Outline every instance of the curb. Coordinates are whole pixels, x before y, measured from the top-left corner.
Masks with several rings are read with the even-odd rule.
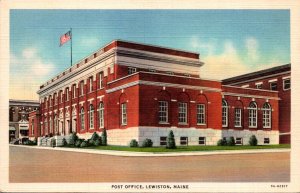
[[[72,148],[54,147],[56,148],[48,147],[18,145],[14,145],[10,144],[10,146],[29,148],[36,149],[46,150],[65,151],[69,152],[88,153],[93,154],[110,155],[114,156],[133,157],[165,157],[186,156],[195,156],[216,155],[244,154],[265,153],[276,153],[289,152],[292,150],[290,149],[283,148],[273,149],[262,149],[252,150],[254,149],[248,150],[225,150],[207,151],[203,151],[181,152],[157,152],[153,153],[149,152],[133,152],[125,151],[105,150],[83,149]]]

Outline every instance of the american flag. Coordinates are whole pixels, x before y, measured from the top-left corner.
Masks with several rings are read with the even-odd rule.
[[[68,31],[68,32],[61,36],[60,39],[60,46],[61,46],[65,43],[69,41],[71,38],[71,31]]]

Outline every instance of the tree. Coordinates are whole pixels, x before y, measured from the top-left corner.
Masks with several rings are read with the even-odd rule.
[[[105,128],[102,133],[101,138],[102,140],[101,141],[103,146],[107,146],[107,133]]]
[[[166,148],[169,149],[175,149],[176,147],[176,145],[174,135],[172,130],[171,130],[168,135],[167,140],[167,144]]]

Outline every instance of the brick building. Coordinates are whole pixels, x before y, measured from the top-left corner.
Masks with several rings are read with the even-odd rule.
[[[9,102],[9,142],[10,142],[16,139],[28,139],[29,135],[29,124],[28,119],[29,113],[38,110],[39,106],[39,101],[27,100],[20,100],[10,99]]]
[[[204,63],[200,61],[199,54],[181,50],[118,40],[115,40],[40,86],[38,93],[40,97],[40,111],[31,113],[29,121],[32,128],[29,133],[31,137],[46,136],[54,135],[58,138],[67,137],[69,133],[76,131],[80,137],[87,138],[95,131],[101,133],[105,127],[108,134],[108,144],[121,145],[128,145],[131,139],[135,139],[140,142],[147,138],[151,138],[155,146],[164,145],[169,131],[173,130],[177,145],[215,145],[220,138],[234,136],[238,144],[247,144],[251,135],[256,135],[260,144],[279,144],[278,117],[279,110],[278,103],[279,99],[278,92],[264,89],[243,88],[239,86],[222,85],[222,81],[205,79],[200,76],[201,67]]]
[[[290,129],[291,106],[291,65],[289,64],[271,68],[251,73],[238,76],[223,80],[222,83],[225,85],[240,86],[238,87],[249,88],[262,89],[276,91],[278,92],[278,97],[280,98],[279,103],[279,110],[280,114],[279,119],[279,129],[280,143],[290,143],[290,135],[291,127]]]

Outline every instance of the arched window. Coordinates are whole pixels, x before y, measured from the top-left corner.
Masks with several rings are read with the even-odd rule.
[[[222,127],[227,127],[228,125],[228,103],[224,100],[222,100]]]
[[[85,120],[84,117],[85,119],[84,114],[84,109],[82,106],[80,113],[81,129],[84,130],[85,128]]]
[[[252,128],[257,128],[257,106],[255,102],[251,102],[248,108],[249,112],[249,127]]]
[[[271,107],[269,103],[265,103],[263,106],[262,111],[263,109],[263,128],[271,128]]]
[[[104,104],[102,101],[99,105],[98,113],[99,115],[99,126],[100,128],[104,128]]]
[[[89,110],[89,123],[90,129],[93,129],[94,127],[94,109],[93,105],[90,105]]]

